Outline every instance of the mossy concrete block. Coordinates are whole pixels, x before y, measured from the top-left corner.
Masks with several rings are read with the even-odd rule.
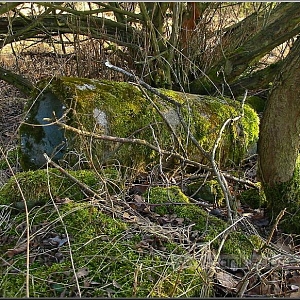
[[[30,166],[39,166],[44,165],[45,161],[43,154],[46,153],[52,157],[52,159],[56,161],[63,158],[66,151],[66,139],[63,131],[59,126],[55,124],[48,126],[49,122],[44,119],[47,118],[53,118],[54,114],[58,118],[62,118],[64,111],[62,103],[52,92],[46,91],[39,96],[38,101],[31,103],[31,104],[35,103],[25,119],[25,124],[21,126],[20,137],[20,141],[23,165]],[[32,126],[26,124],[34,124]]]
[[[184,147],[190,158],[203,163],[206,159],[193,144],[188,134],[181,123],[175,107],[154,95],[149,95],[161,112],[159,114],[149,99],[136,86],[129,83],[77,78],[62,77],[51,80],[43,80],[38,85],[43,92],[34,96],[29,100],[26,108],[27,114],[26,122],[20,127],[21,155],[21,163],[24,170],[40,168],[46,163],[42,153],[46,153],[55,161],[64,161],[72,167],[83,157],[89,167],[90,161],[96,166],[114,161],[129,167],[144,168],[159,163],[160,156],[157,152],[142,145],[130,144],[124,144],[83,136],[71,131],[67,131],[50,121],[57,119],[80,130],[117,137],[143,139],[165,150],[182,152],[170,129],[166,124],[161,115],[168,120],[169,124],[176,133],[176,137]],[[166,90],[160,91],[182,104],[181,114],[186,123],[189,130],[206,151],[210,151],[224,122],[229,118],[235,117],[241,113],[240,103],[229,99],[187,94]],[[233,162],[238,162],[245,154],[248,148],[257,142],[259,120],[257,115],[251,107],[245,105],[243,118],[227,127],[217,153],[217,160],[220,165],[227,165]],[[172,167],[175,162],[171,160],[168,167]]]

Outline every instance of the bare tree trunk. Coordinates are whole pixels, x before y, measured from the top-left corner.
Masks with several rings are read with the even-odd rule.
[[[298,162],[300,138],[300,74],[299,70],[300,60],[300,39],[298,39],[285,61],[281,71],[277,76],[276,82],[267,102],[266,107],[261,125],[258,149],[259,157],[259,168],[261,180],[271,209],[276,215],[282,208],[287,207],[291,213],[299,208],[300,191],[299,187],[300,183],[299,176]],[[293,226],[293,218],[289,218],[289,226],[300,231],[299,219]]]

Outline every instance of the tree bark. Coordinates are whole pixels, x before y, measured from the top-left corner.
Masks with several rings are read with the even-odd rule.
[[[289,39],[293,37],[300,32],[300,28],[299,24],[300,20],[300,6],[295,3],[281,3],[273,12],[267,25],[250,39],[246,39],[244,43],[237,48],[232,52],[226,54],[224,58],[213,67],[209,71],[205,76],[197,78],[191,83],[190,88],[192,93],[202,94],[210,92],[214,89],[214,85],[219,85],[223,83],[224,79],[222,75],[216,76],[222,69],[227,83],[231,84],[250,66],[254,64],[262,57],[277,46]],[[211,81],[207,80],[209,77]]]
[[[277,76],[276,82],[268,99],[261,124],[258,148],[259,160],[258,158],[259,170],[259,174],[267,200],[269,204],[269,212],[275,217],[283,208],[288,208],[289,216],[283,224],[285,230],[292,232],[300,232],[300,226],[299,217],[297,217],[300,206],[300,169],[299,152],[300,140],[299,136],[300,132],[300,107],[299,102],[300,96],[300,73],[299,71],[300,59],[299,53],[300,49],[300,39],[298,39],[284,62],[281,72]]]
[[[24,95],[29,96],[34,89],[35,87],[32,83],[21,75],[14,73],[8,70],[1,67],[0,68],[0,79],[14,86],[20,90]]]
[[[280,72],[283,62],[284,61],[279,61],[276,63],[272,64],[265,68],[257,71],[250,75],[242,78],[236,81],[231,85],[229,90],[225,87],[224,93],[230,96],[232,95],[237,96],[241,95],[246,91],[244,90],[261,91],[264,95],[270,88],[270,83],[272,83],[277,74]]]
[[[276,82],[269,97],[261,124],[259,146],[259,161],[261,174],[263,182],[269,186],[280,183],[286,182],[292,178],[299,151],[300,117],[300,107],[299,102],[300,96],[300,71],[299,73],[300,58],[299,54],[300,48],[300,39],[298,39],[287,58],[283,66],[281,71],[277,76]]]

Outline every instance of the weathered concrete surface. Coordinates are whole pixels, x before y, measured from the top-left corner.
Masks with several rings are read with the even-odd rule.
[[[76,78],[63,77],[54,79],[49,82],[45,80],[40,82],[39,86],[43,93],[33,96],[26,108],[28,112],[26,122],[20,127],[21,155],[22,166],[24,170],[40,168],[45,164],[43,153],[47,153],[54,161],[63,161],[67,166],[82,165],[85,161],[88,167],[90,162],[96,165],[113,162],[130,167],[143,168],[160,163],[160,157],[158,153],[142,145],[114,143],[80,135],[51,123],[50,119],[57,119],[78,129],[87,131],[97,134],[103,134],[118,137],[143,139],[163,149],[184,155],[182,148],[178,147],[178,140],[187,152],[188,157],[199,162],[204,162],[205,158],[193,144],[190,137],[183,128],[174,106],[153,95],[148,95],[159,109],[162,114],[159,114],[149,99],[143,95],[139,88],[129,83]],[[226,120],[240,114],[241,104],[236,101],[211,97],[179,93],[173,91],[163,90],[162,92],[182,104],[182,117],[185,121],[189,130],[206,151],[210,151],[222,125]],[[246,105],[244,111],[245,115],[240,121],[229,126],[225,133],[219,148],[216,159],[220,165],[224,165],[239,161],[252,146],[257,142],[259,118],[253,109]],[[167,166],[171,168],[175,161],[163,157],[164,162],[168,160]],[[170,127],[176,132],[176,139],[171,131]],[[169,121],[168,127],[162,116]]]

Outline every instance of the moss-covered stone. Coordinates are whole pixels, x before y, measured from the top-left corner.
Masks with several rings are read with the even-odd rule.
[[[45,80],[38,83],[41,89],[46,88],[43,94],[38,98],[34,97],[28,103],[27,109],[31,108],[26,122],[41,125],[50,124],[45,118],[53,118],[53,110],[57,118],[63,117],[63,121],[77,128],[98,134],[108,134],[113,136],[145,139],[155,145],[159,144],[160,148],[168,150],[181,152],[169,128],[151,103],[136,86],[124,82],[100,81],[88,79],[60,77],[51,81]],[[22,165],[24,169],[36,168],[42,166],[44,161],[43,155],[44,151],[55,160],[65,159],[67,153],[71,152],[85,157],[88,167],[89,162],[97,166],[115,160],[128,167],[144,168],[149,165],[156,164],[159,160],[159,154],[145,146],[129,144],[121,144],[98,140],[94,138],[81,136],[70,131],[66,132],[53,125],[38,127],[23,124],[20,129]],[[165,90],[161,91],[176,99],[182,106],[182,116],[192,133],[206,151],[210,151],[222,125],[226,120],[240,114],[240,102],[227,99],[220,99],[212,97],[184,94]],[[246,105],[244,111],[245,115],[239,122],[232,124],[227,128],[217,153],[217,159],[220,165],[227,165],[242,158],[247,149],[258,139],[258,117],[252,108]],[[177,115],[175,107],[156,96],[149,95],[173,128],[191,158],[200,161],[204,159],[199,151],[191,142],[190,138],[183,128]],[[53,135],[58,140],[53,140]]]

